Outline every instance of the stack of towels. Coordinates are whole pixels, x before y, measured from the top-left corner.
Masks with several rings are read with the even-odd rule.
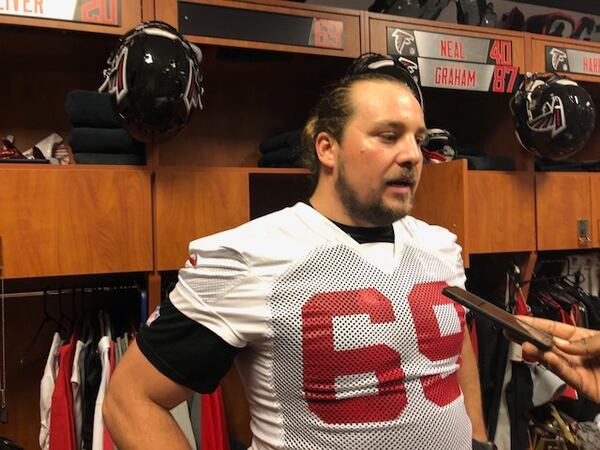
[[[121,125],[113,110],[109,93],[81,90],[73,90],[68,93],[65,106],[69,120],[73,127],[69,140],[75,162],[82,164],[112,164],[145,165],[145,153],[144,144],[133,139]]]
[[[301,163],[300,140],[301,134],[299,130],[294,130],[268,138],[259,144],[261,155],[258,164],[259,167],[302,167]]]

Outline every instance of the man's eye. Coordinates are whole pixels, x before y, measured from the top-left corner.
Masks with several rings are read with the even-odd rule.
[[[424,137],[416,137],[417,143],[420,147],[426,146],[427,145],[429,140],[428,137],[428,136]]]
[[[380,136],[381,139],[387,142],[393,142],[397,140],[397,137],[395,133],[382,133]]]

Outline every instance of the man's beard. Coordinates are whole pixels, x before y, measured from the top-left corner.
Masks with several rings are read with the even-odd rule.
[[[394,208],[387,206],[383,200],[383,192],[385,188],[385,184],[377,191],[371,192],[365,201],[361,201],[358,195],[346,178],[343,162],[339,167],[338,177],[335,182],[335,186],[342,203],[347,212],[353,219],[377,226],[387,226],[398,220],[403,218],[409,214],[412,208],[413,195],[411,193],[402,206]]]

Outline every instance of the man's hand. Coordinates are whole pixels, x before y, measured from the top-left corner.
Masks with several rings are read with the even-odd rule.
[[[524,316],[518,316],[519,319],[552,335],[554,347],[549,351],[543,352],[532,344],[526,342],[522,346],[525,353],[541,363],[570,385],[594,401],[600,403],[600,331],[587,329],[549,320]]]

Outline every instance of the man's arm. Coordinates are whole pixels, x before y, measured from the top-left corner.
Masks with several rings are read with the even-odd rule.
[[[473,439],[477,441],[484,442],[488,440],[483,416],[480,384],[477,361],[473,349],[468,328],[465,328],[461,358],[461,365],[458,372],[459,385],[463,393],[466,410],[472,424],[473,432]]]
[[[120,361],[111,377],[103,405],[103,416],[112,438],[120,450],[142,449],[147,450],[155,449],[190,450],[188,442],[169,411],[194,393],[191,390],[172,381],[156,369],[140,351],[136,343],[133,343]]]

